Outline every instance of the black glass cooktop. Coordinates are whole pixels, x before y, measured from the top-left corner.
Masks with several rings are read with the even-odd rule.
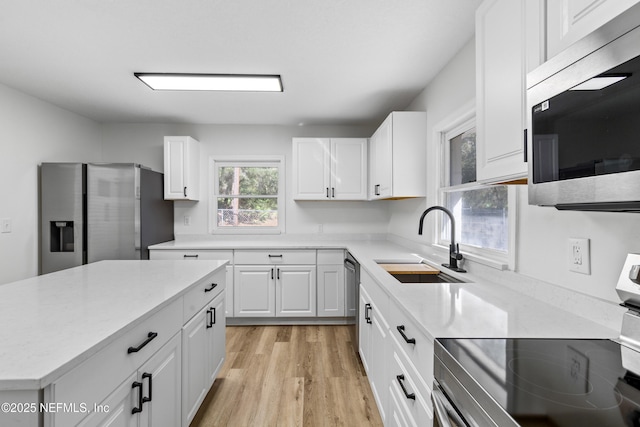
[[[522,339],[437,339],[464,371],[464,375],[455,375],[455,369],[450,370],[477,401],[484,401],[476,396],[480,388],[476,386],[466,387],[465,382],[472,378],[520,426],[586,427],[591,426],[640,426],[640,354],[613,341],[606,340]]]

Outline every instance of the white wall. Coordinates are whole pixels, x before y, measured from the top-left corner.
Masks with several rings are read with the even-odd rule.
[[[301,127],[244,125],[115,124],[108,124],[103,126],[103,159],[108,162],[131,161],[143,164],[159,171],[163,171],[163,135],[189,135],[200,141],[201,196],[199,202],[176,201],[175,206],[175,232],[177,236],[191,234],[208,234],[209,199],[209,158],[213,155],[285,155],[286,175],[286,234],[306,234],[318,232],[318,224],[323,224],[324,234],[342,233],[386,233],[389,219],[388,202],[296,202],[292,200],[292,141],[292,137],[306,136],[367,137],[374,131],[369,127],[310,126]],[[184,215],[191,216],[191,226],[184,226]]]
[[[615,286],[627,253],[640,251],[640,215],[627,213],[560,212],[553,208],[528,205],[526,186],[518,186],[518,211],[516,272],[527,277],[523,281],[531,284],[531,278],[617,304],[619,300],[615,291]],[[426,164],[429,195],[426,201],[397,201],[392,203],[389,232],[418,243],[428,244],[432,238],[429,232],[421,237],[417,235],[418,220],[423,210],[436,202],[432,184],[436,178],[434,171],[436,165],[434,128],[438,123],[475,98],[475,61],[474,40],[471,40],[406,109],[427,111],[428,143]],[[568,271],[567,265],[569,237],[591,238],[591,276]],[[511,273],[502,273],[496,270],[495,276],[512,277]],[[427,225],[426,230],[430,232],[432,227]]]
[[[0,285],[33,276],[38,273],[38,165],[43,162],[68,161],[99,161],[101,156],[101,139],[100,124],[0,84],[0,128],[2,132],[0,158],[0,218],[10,218],[12,223],[12,233],[0,233]]]

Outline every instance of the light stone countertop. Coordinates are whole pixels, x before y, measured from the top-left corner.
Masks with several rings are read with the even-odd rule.
[[[618,339],[619,331],[612,329],[503,286],[479,280],[471,274],[456,274],[398,244],[380,239],[343,240],[338,238],[330,239],[286,239],[265,237],[251,240],[245,239],[201,239],[174,241],[152,246],[151,250],[191,250],[284,248],[297,249],[329,249],[336,248],[349,250],[360,263],[362,269],[371,276],[390,297],[391,301],[401,306],[404,312],[408,314],[430,339],[441,337],[453,337],[478,338],[482,337],[501,338],[521,337],[540,338],[603,338]],[[418,260],[442,269],[448,274],[468,282],[457,284],[401,284],[379,266],[376,261],[406,262]]]
[[[197,263],[186,263],[182,261],[102,261],[0,286],[0,390],[20,389],[31,390],[43,388],[74,367],[183,294],[194,284],[214,271],[224,267],[227,261],[201,261]]]

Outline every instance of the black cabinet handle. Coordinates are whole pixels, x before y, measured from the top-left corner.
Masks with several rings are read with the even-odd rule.
[[[415,400],[415,393],[408,393],[403,382],[405,378],[404,375],[397,375],[396,378],[404,394],[407,399]]]
[[[268,257],[271,258],[282,258],[283,256],[282,254],[272,255],[274,254],[269,254]]]
[[[212,328],[213,323],[212,312],[211,308],[210,307],[206,312],[207,318],[206,329]]]
[[[148,397],[143,397],[142,399],[142,403],[144,403],[152,401],[152,387],[153,389],[152,382],[152,374],[150,373],[143,373],[142,376],[142,380],[146,379],[147,377],[149,384],[149,388]],[[142,386],[141,388],[141,396],[142,394]]]
[[[528,161],[527,145],[528,133],[528,129],[524,129],[524,162],[527,163]]]
[[[213,314],[212,325],[216,324],[216,308],[214,307],[210,307],[210,310],[211,308]]]
[[[155,332],[149,332],[147,336],[147,339],[137,347],[129,347],[127,351],[128,354],[137,352],[139,351],[155,338],[159,335]]]
[[[187,196],[187,188],[185,185],[183,192],[185,199]]]
[[[218,286],[218,284],[216,283],[212,283],[211,287],[209,288],[205,288],[204,290],[205,294],[207,292],[213,291],[212,290]]]
[[[134,406],[132,410],[132,414],[136,414],[137,413],[142,412],[143,398],[142,383],[140,382],[135,381],[132,385],[132,389],[139,388],[138,401],[138,406],[136,407]]]
[[[280,272],[279,268],[276,269],[277,273],[277,280],[280,280]]]
[[[331,197],[329,195],[329,187],[326,187],[326,196],[327,198]]]
[[[272,268],[271,271],[271,280],[275,279],[274,278],[274,268]]]
[[[372,323],[371,319],[369,315],[369,311],[372,309],[371,304],[367,303],[365,305],[365,317],[366,323],[370,324]]]
[[[198,254],[185,254],[184,253],[183,258],[196,258],[196,259],[198,258]]]
[[[416,342],[415,338],[408,338],[404,332],[405,330],[405,326],[403,325],[399,325],[401,326],[397,326],[397,329],[401,336],[402,336],[406,343],[413,344],[414,344],[415,346]]]
[[[331,190],[332,196],[334,199],[335,197],[335,189],[333,186]]]
[[[378,184],[374,186],[374,191],[375,195],[380,195],[379,189],[380,187],[380,185]]]

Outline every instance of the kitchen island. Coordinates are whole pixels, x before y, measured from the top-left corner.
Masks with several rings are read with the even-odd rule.
[[[211,261],[194,264],[168,261],[103,261],[0,286],[0,404],[0,425],[58,426],[75,425],[82,421],[94,425],[138,413],[142,422],[157,425],[188,425],[185,415],[197,410],[224,358],[224,315],[215,312],[224,306],[225,285],[224,268],[226,261]],[[162,396],[162,388],[176,386],[169,399]],[[211,360],[210,355],[218,358],[213,367],[201,363]],[[203,383],[192,384],[192,376]]]

